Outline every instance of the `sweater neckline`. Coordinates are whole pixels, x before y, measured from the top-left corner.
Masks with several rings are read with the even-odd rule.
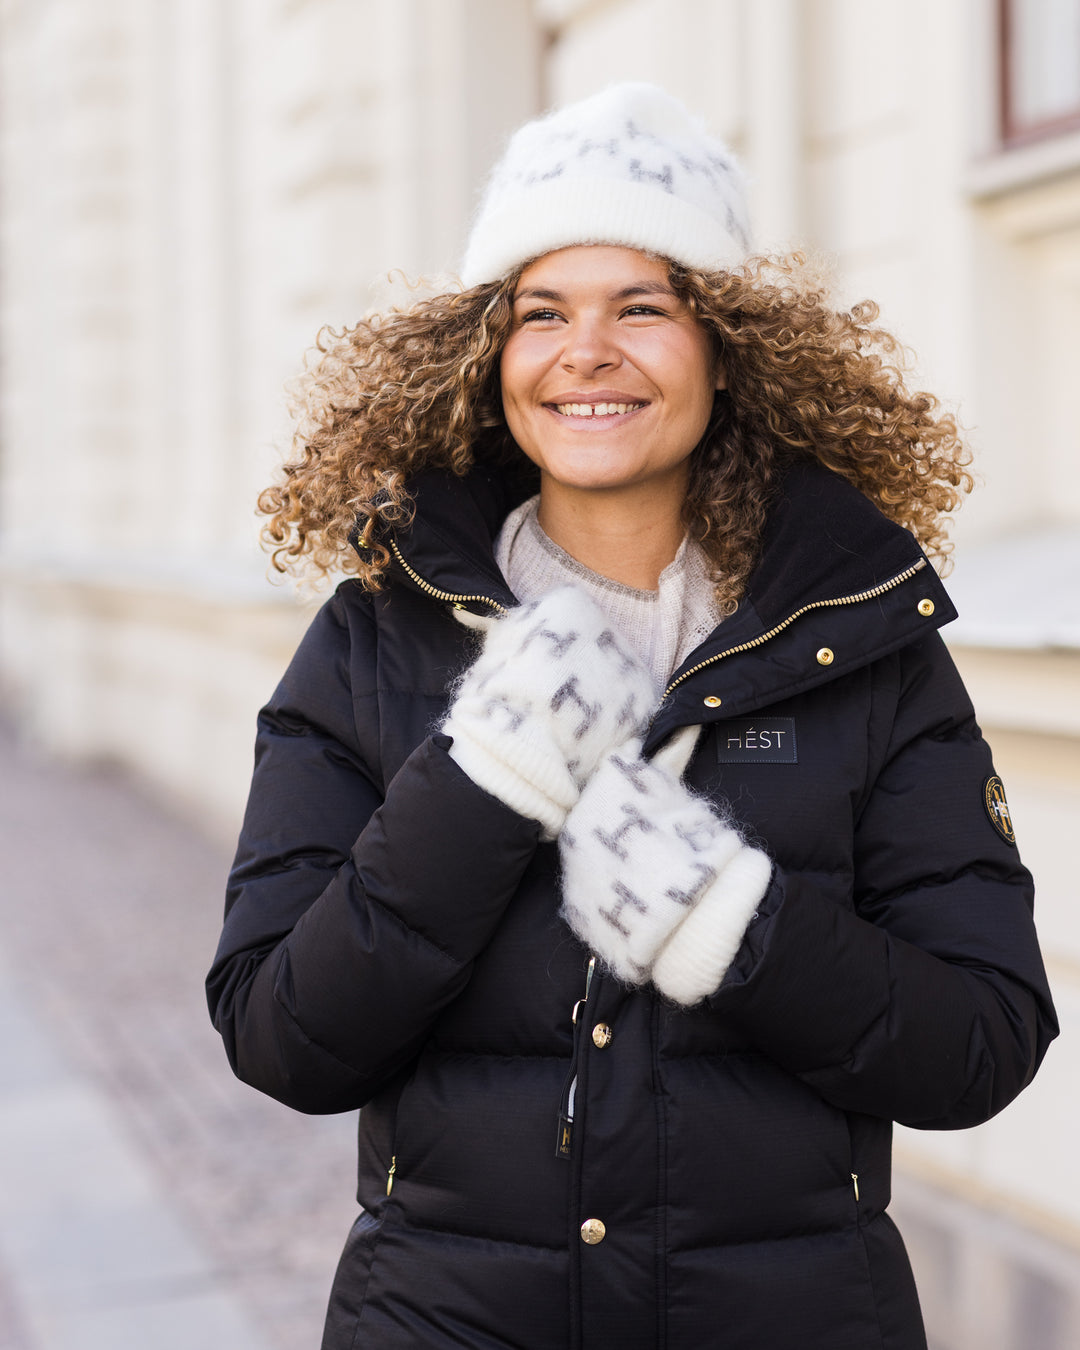
[[[547,555],[563,571],[576,580],[584,581],[597,588],[640,602],[659,603],[664,586],[686,572],[690,542],[685,535],[674,558],[661,572],[658,587],[654,589],[634,587],[591,569],[550,538],[539,522],[538,514],[540,498],[538,493],[527,500],[509,514],[504,525],[505,551],[509,555],[519,531],[526,531],[532,544]]]

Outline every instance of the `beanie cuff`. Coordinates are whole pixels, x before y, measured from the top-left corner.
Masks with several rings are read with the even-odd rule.
[[[555,250],[580,245],[614,245],[662,255],[685,266],[708,271],[734,267],[744,261],[748,253],[737,231],[731,233],[720,220],[687,200],[647,184],[605,177],[586,179],[576,177],[536,183],[505,204],[480,217],[474,228],[460,274],[465,288],[500,279],[522,263]]]

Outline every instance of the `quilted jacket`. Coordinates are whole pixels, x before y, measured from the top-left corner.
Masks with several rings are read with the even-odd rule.
[[[1004,1107],[1031,1078],[1056,1027],[1032,922],[1032,885],[1014,846],[1004,795],[963,687],[937,631],[954,610],[915,542],[841,479],[811,463],[786,474],[744,602],[675,673],[648,732],[647,754],[683,724],[706,725],[686,781],[720,802],[776,863],[770,887],[720,988],[689,1012],[604,975],[558,917],[557,847],[463,775],[436,732],[453,678],[474,658],[476,637],[452,616],[455,603],[482,613],[515,603],[493,560],[492,541],[515,497],[495,472],[418,478],[416,522],[395,539],[392,583],[375,597],[347,580],[319,613],[260,720],[253,787],[229,887],[224,932],[208,984],[211,1011],[238,1076],[301,1112],[359,1111],[359,1216],[348,1238],[331,1295],[323,1349],[665,1347],[669,1350],[915,1350],[926,1343],[903,1242],[889,1217],[891,1122],[936,1129],[974,1126]],[[570,1078],[576,1078],[572,1136],[559,1136]]]

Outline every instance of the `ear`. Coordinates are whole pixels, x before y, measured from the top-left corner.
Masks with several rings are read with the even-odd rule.
[[[727,371],[723,363],[718,360],[715,369],[715,375],[714,388],[718,391],[727,389],[728,385]]]

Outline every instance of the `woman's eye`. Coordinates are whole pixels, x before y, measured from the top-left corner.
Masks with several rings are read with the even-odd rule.
[[[639,316],[659,316],[663,314],[663,311],[656,307],[647,305],[633,305],[623,312],[625,315],[634,317]]]
[[[559,318],[559,316],[556,311],[549,309],[540,309],[527,312],[521,317],[520,322],[525,323],[540,321],[546,321]]]

